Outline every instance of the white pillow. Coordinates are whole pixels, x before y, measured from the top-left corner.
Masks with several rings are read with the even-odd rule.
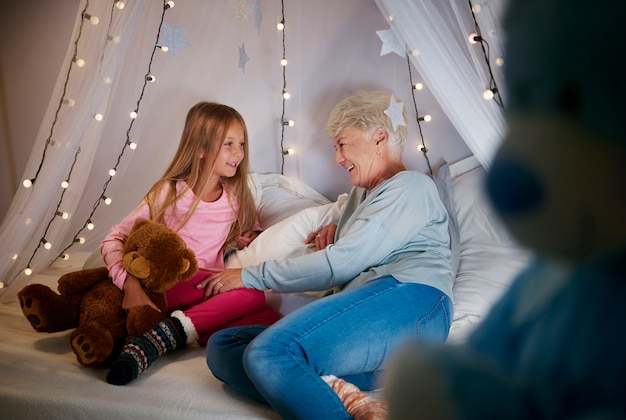
[[[455,211],[459,226],[460,246],[460,264],[453,288],[454,298],[454,316],[453,327],[478,322],[485,316],[491,307],[508,287],[514,278],[530,261],[530,253],[519,246],[497,218],[484,192],[483,183],[486,172],[481,166],[452,178]]]
[[[303,209],[326,204],[331,203],[330,200],[306,184],[296,179],[279,174],[265,174],[251,173],[249,176],[249,184],[252,191],[259,217],[260,222],[263,228],[267,228]]]
[[[304,243],[308,235],[324,226],[338,221],[347,201],[347,194],[341,194],[336,202],[303,209],[264,230],[248,247],[237,251],[229,257],[226,263],[226,268],[237,268],[255,265],[268,260],[277,260],[306,254],[314,250],[313,246]]]

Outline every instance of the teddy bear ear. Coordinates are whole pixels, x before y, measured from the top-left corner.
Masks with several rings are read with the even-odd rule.
[[[192,250],[186,248],[183,253],[183,263],[181,271],[178,276],[182,279],[188,279],[194,276],[198,269],[197,261],[195,255]]]
[[[153,223],[153,222],[147,219],[140,219],[136,220],[132,228],[131,227],[131,232],[133,232],[138,229],[142,226],[149,223]]]

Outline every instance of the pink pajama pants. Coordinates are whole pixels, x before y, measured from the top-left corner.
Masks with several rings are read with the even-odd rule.
[[[279,313],[265,306],[265,292],[254,289],[236,289],[204,300],[204,289],[197,289],[195,285],[213,273],[201,269],[193,278],[177,284],[166,293],[168,305],[168,311],[181,310],[193,323],[197,333],[200,337],[198,341],[200,345],[204,346],[212,334],[219,330],[231,327],[250,325],[271,325],[282,317]]]

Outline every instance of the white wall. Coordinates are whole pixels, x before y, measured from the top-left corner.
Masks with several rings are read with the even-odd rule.
[[[21,1],[3,1],[0,16],[0,220],[2,220],[18,187],[35,138],[39,129],[39,123],[46,109],[65,56],[80,0],[19,0]]]

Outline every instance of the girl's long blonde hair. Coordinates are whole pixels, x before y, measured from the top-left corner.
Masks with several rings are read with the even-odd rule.
[[[169,166],[163,175],[146,194],[145,200],[149,207],[151,219],[160,223],[164,223],[164,213],[171,207],[175,210],[178,201],[188,189],[198,192],[189,211],[174,229],[180,229],[185,225],[198,205],[203,192],[208,188],[208,182],[215,169],[215,161],[223,144],[229,128],[234,123],[240,123],[244,131],[244,156],[235,175],[231,177],[223,177],[221,181],[228,196],[230,204],[237,215],[223,248],[233,247],[236,237],[253,228],[256,220],[256,207],[248,183],[249,166],[248,147],[248,134],[245,122],[239,112],[229,106],[212,102],[199,102],[188,111],[184,128],[178,148]],[[187,182],[187,188],[177,194],[176,183],[180,180]]]

